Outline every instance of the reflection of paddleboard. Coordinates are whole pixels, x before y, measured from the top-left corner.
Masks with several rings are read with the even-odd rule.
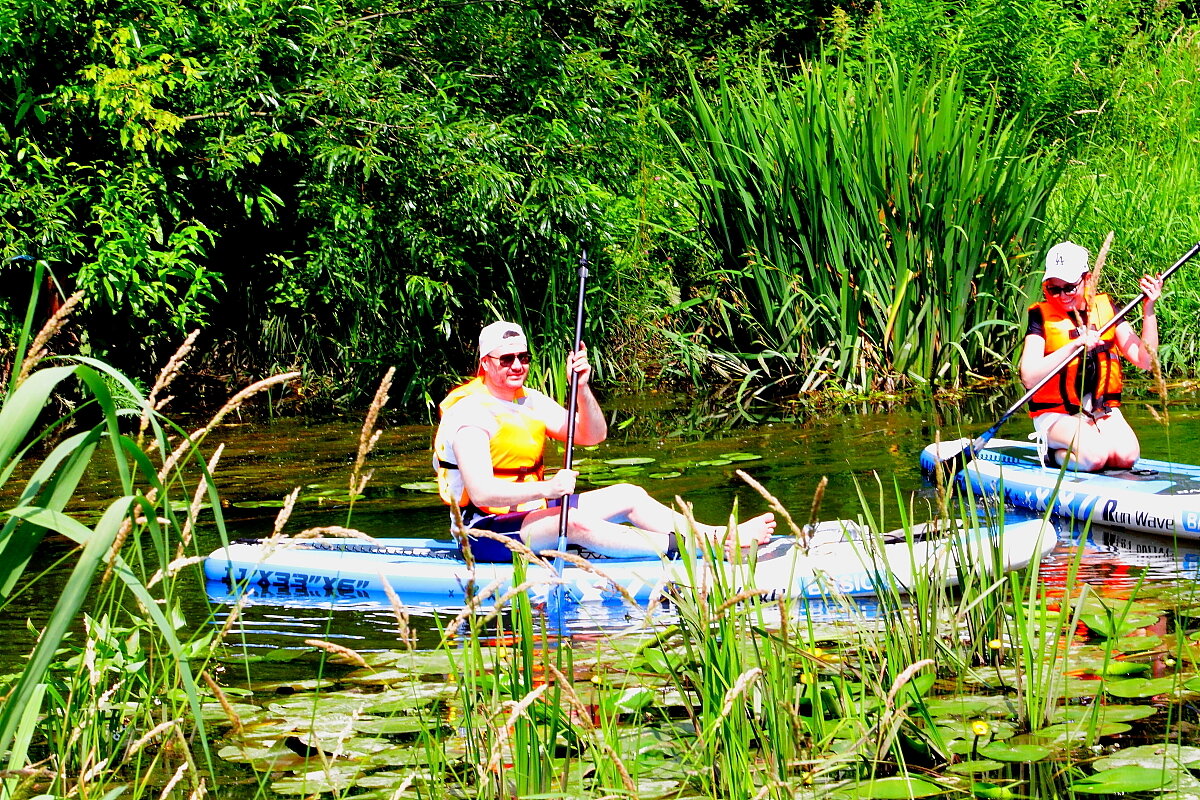
[[[1125,563],[1149,567],[1167,577],[1172,573],[1194,575],[1200,568],[1200,543],[1195,540],[1156,536],[1098,526],[1093,526],[1088,533],[1088,544],[1094,547],[1113,551]]]
[[[963,487],[969,479],[972,490],[980,494],[997,495],[1002,491],[1006,502],[1019,508],[1044,512],[1053,499],[1053,513],[1124,530],[1195,539],[1200,539],[1200,467],[1147,459],[1138,460],[1134,469],[1086,473],[1043,466],[1034,443],[994,439],[956,475],[956,482]],[[923,471],[932,476],[940,463],[963,451],[971,443],[968,438],[928,445],[921,453],[920,461]]]
[[[783,596],[820,598],[835,594],[870,596],[883,589],[905,592],[922,579],[956,586],[960,569],[980,573],[1017,570],[1053,550],[1057,540],[1054,528],[1040,520],[1024,520],[1007,523],[1001,532],[983,525],[945,537],[928,536],[912,542],[886,541],[892,537],[838,538],[821,535],[807,551],[783,536],[761,547],[755,564],[695,564],[692,573],[684,561],[603,559],[591,562],[592,570],[566,563],[560,579],[548,568],[531,563],[525,570],[534,595],[560,580],[576,601],[602,600],[620,595],[612,586],[620,586],[637,601],[645,601],[664,586],[719,580],[731,591],[756,588]],[[495,584],[494,597],[510,588],[514,572],[511,563],[479,564],[469,570],[453,542],[434,540],[284,539],[271,542],[239,542],[216,550],[204,561],[207,580],[220,585],[217,593],[268,591],[275,596],[301,598],[318,594],[350,601],[383,595],[388,583],[404,603],[451,605],[464,602],[467,594]]]

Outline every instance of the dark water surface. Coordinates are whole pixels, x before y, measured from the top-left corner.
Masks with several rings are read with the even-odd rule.
[[[809,520],[815,490],[823,476],[829,479],[818,513],[819,519],[860,518],[865,502],[886,527],[899,527],[901,504],[909,508],[916,522],[927,518],[933,494],[918,470],[918,452],[931,440],[978,434],[998,418],[1014,394],[1008,388],[994,397],[973,398],[945,407],[928,401],[886,406],[847,406],[797,419],[746,419],[722,401],[660,396],[607,400],[611,438],[598,448],[578,451],[575,457],[593,460],[648,456],[657,460],[642,472],[625,476],[667,503],[678,495],[693,503],[698,520],[725,521],[736,502],[743,518],[767,509],[765,501],[733,473],[741,467],[761,483],[801,522]],[[387,426],[367,465],[375,474],[350,515],[344,498],[362,424],[358,417],[318,421],[291,419],[223,426],[205,443],[208,454],[222,441],[226,449],[215,472],[231,537],[250,537],[270,534],[280,500],[298,486],[302,497],[285,528],[293,534],[307,527],[348,524],[373,536],[422,538],[447,535],[447,512],[435,495],[403,487],[432,479],[429,450],[433,429],[426,425]],[[395,646],[392,612],[368,609],[295,609],[260,606],[246,609],[235,635],[251,648],[299,645],[299,638],[321,636],[366,651]],[[1125,413],[1141,436],[1145,455],[1190,463],[1200,462],[1200,400],[1193,390],[1172,400],[1169,426],[1156,421],[1144,402],[1129,403]],[[0,633],[10,644],[0,661],[4,670],[17,667],[32,642],[26,620],[39,626],[52,606],[55,593],[53,577],[38,589],[15,600],[0,619]],[[1084,558],[1084,580],[1132,585],[1148,567],[1153,574],[1169,575],[1176,559],[1145,552],[1089,548]],[[186,612],[191,623],[202,626],[223,619],[225,606],[208,602],[199,579]],[[1030,428],[1027,418],[1018,414],[1000,433],[1005,438],[1023,438]],[[39,566],[49,566],[68,549],[49,541],[38,555]],[[701,465],[730,453],[749,453],[762,458],[727,464]],[[200,531],[202,553],[215,549],[220,543],[212,527]],[[100,482],[88,490],[97,503],[107,500],[109,487]],[[1172,542],[1162,539],[1140,549],[1171,551]],[[1071,543],[1065,540],[1052,560],[1069,559]],[[622,612],[609,610],[601,624],[620,624]],[[430,621],[423,634],[430,644],[437,636]],[[680,472],[679,477],[651,478],[650,474]],[[562,457],[548,454],[548,465]]]

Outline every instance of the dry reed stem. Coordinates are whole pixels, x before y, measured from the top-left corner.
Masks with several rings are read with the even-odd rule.
[[[206,560],[206,556],[191,556],[187,557],[176,558],[167,565],[165,569],[160,569],[156,571],[146,583],[146,588],[151,588],[166,577],[174,577],[186,567],[202,563]]]
[[[272,533],[271,538],[276,539],[280,537],[286,524],[290,517],[298,498],[300,487],[296,487],[284,500],[283,505],[277,514]]]
[[[180,373],[184,362],[190,354],[200,331],[197,329],[189,334],[168,360],[160,372],[148,396],[140,419],[137,440],[139,448],[143,445],[144,437],[152,412],[160,410],[173,398],[168,397],[159,402],[158,398],[170,385]]]
[[[25,380],[40,361],[48,355],[46,348],[48,341],[61,330],[67,317],[71,314],[84,295],[81,290],[71,295],[52,317],[44,324],[32,342],[21,365],[15,385],[19,385]]]
[[[182,720],[176,719],[172,719],[159,724],[146,733],[128,747],[125,754],[125,758],[129,758],[138,752],[147,744],[152,740],[169,731],[180,724]]]
[[[1169,402],[1168,389],[1163,375],[1159,358],[1155,349],[1150,349],[1151,369],[1156,393],[1159,397],[1162,407],[1161,415],[1151,406],[1147,405],[1148,409],[1157,422],[1165,426],[1169,426]]]
[[[458,628],[480,608],[482,603],[496,591],[503,583],[499,580],[495,580],[477,594],[469,594],[467,601],[462,611],[445,627],[441,645],[445,645],[451,642],[456,636]]]
[[[504,746],[510,738],[510,733],[516,722],[527,710],[534,703],[546,692],[551,684],[545,683],[533,690],[518,702],[507,701],[504,705],[509,706],[511,709],[505,724],[496,729],[498,734],[491,753],[485,772],[489,773],[498,770]]]
[[[165,785],[159,796],[159,800],[166,800],[171,794],[176,785],[180,782],[186,773],[189,766],[187,762],[182,762],[175,772]]]
[[[716,609],[714,613],[714,618],[720,618],[728,610],[752,598],[759,597],[763,597],[772,594],[771,590],[759,589],[745,590],[729,598],[720,604]]]
[[[569,703],[575,710],[579,718],[590,732],[595,732],[595,727],[591,722],[589,709],[579,698],[570,681],[554,664],[547,662],[545,666],[550,672]],[[619,755],[609,742],[602,737],[593,737],[597,745],[611,760],[617,769],[624,787],[631,797],[636,796],[637,788]]]
[[[206,782],[203,777],[201,777],[196,787],[189,796],[188,800],[202,800],[208,793]]]
[[[462,509],[455,504],[450,506],[452,523],[451,524],[451,533],[463,554],[464,560],[468,569],[473,571],[476,563],[471,548],[466,526],[462,514]]]
[[[203,502],[208,490],[207,477],[203,477],[198,482],[188,512],[177,550],[176,559],[183,558],[185,548],[191,543],[194,525],[200,513]],[[207,475],[212,476],[222,455],[225,444],[221,442],[207,463]]]
[[[363,540],[372,543],[379,542],[375,538],[359,530],[336,525],[310,528],[288,537],[295,540],[306,539],[320,539],[328,536],[332,538],[351,538]]]
[[[739,469],[734,473],[761,495],[773,511],[784,519],[795,538],[799,541],[803,541],[803,531],[798,527],[790,514],[777,498],[770,493],[756,480],[744,471]]]
[[[380,578],[395,618],[398,624],[398,637],[401,643],[410,650],[415,648],[417,641],[416,633],[410,627],[411,618],[389,581],[380,573]]]
[[[412,785],[415,779],[415,773],[409,773],[391,795],[390,800],[399,800],[408,790]]]
[[[207,670],[201,670],[201,676],[214,695],[230,722],[235,735],[241,735],[244,729],[243,723],[233,708],[222,688],[216,682],[212,677]]]
[[[369,666],[360,654],[350,648],[324,640],[316,639],[304,639],[304,644],[324,651],[337,658],[343,659],[357,666],[365,668],[369,668]]]
[[[922,669],[929,666],[936,666],[936,662],[932,659],[924,659],[909,666],[898,675],[894,681],[885,699],[885,705],[889,710],[895,708],[895,699],[900,690]]]
[[[1115,235],[1115,231],[1109,231],[1095,259],[1090,278],[1085,285],[1085,298],[1087,306],[1090,307],[1098,288],[1102,268],[1104,266]]]
[[[370,477],[370,473],[364,475],[362,471],[366,458],[375,446],[382,434],[382,430],[375,429],[380,412],[389,400],[388,392],[390,389],[395,372],[395,367],[390,367],[381,381],[366,414],[360,434],[356,458],[349,479],[349,490],[352,503],[355,496],[361,493]]]
[[[271,376],[244,388],[227,401],[213,416],[205,426],[197,429],[183,439],[173,452],[168,456],[158,474],[160,482],[164,482],[184,455],[193,448],[195,444],[206,436],[222,422],[225,417],[239,408],[248,399],[258,393],[299,377],[301,373],[296,371]]]

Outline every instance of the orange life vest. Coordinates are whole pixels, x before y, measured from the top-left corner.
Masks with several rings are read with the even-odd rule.
[[[477,405],[477,413],[492,416],[498,424],[498,430],[490,436],[490,451],[493,473],[496,477],[514,482],[541,480],[544,474],[543,453],[546,437],[545,423],[530,414],[522,413],[520,408],[495,397],[488,391],[481,378],[477,377],[452,390],[438,407],[444,423],[439,426],[434,443],[434,462],[441,499],[450,506],[456,503],[463,508],[475,508],[484,513],[491,514],[530,510],[547,507],[544,499],[532,501],[514,507],[480,507],[472,503],[460,477],[452,474],[458,470],[448,431],[444,430],[445,415],[459,403],[469,398]],[[520,389],[516,399],[525,397],[525,389]]]
[[[1102,335],[1101,342],[1090,352],[1074,359],[1034,394],[1030,401],[1030,416],[1051,412],[1077,414],[1083,409],[1082,397],[1091,394],[1093,408],[1120,406],[1123,383],[1119,350],[1116,337],[1116,325]],[[1038,302],[1029,309],[1040,309],[1044,323],[1045,351],[1049,354],[1077,339],[1079,335],[1078,325],[1071,317],[1055,310],[1049,302]],[[1114,317],[1115,313],[1109,295],[1101,294],[1093,297],[1087,326],[1096,331]]]

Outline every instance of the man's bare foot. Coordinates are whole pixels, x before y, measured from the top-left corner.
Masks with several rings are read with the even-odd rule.
[[[776,521],[773,513],[768,512],[738,525],[736,531],[726,534],[724,544],[727,557],[731,556],[738,548],[747,548],[754,544],[762,545],[769,542],[776,526]]]

